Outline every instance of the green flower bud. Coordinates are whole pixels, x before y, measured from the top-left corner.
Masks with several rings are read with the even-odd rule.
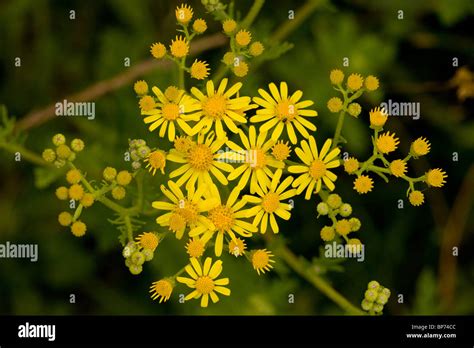
[[[76,153],[72,152],[71,153],[69,157],[68,156],[68,161],[73,162],[76,158]]]
[[[59,133],[55,135],[54,135],[52,139],[52,141],[55,146],[64,145],[66,141],[65,136],[63,134]]]
[[[139,148],[139,147],[144,146],[146,145],[146,141],[142,139],[137,139],[136,142],[136,147]]]
[[[377,281],[373,280],[368,283],[368,289],[377,290],[377,292],[380,287],[380,285]]]
[[[132,163],[132,168],[135,170],[139,170],[137,169],[141,168],[141,163],[139,161],[135,161],[133,162]]]
[[[142,265],[140,265],[132,264],[129,268],[129,269],[131,273],[131,274],[136,275],[137,275],[141,273],[143,269]]]
[[[66,163],[66,161],[62,159],[57,159],[59,160],[54,161],[54,166],[55,164],[56,168],[62,168]]]
[[[342,200],[340,196],[337,194],[330,194],[327,199],[326,201],[329,206],[334,209],[336,209],[342,204]]]
[[[349,222],[351,226],[351,231],[358,231],[360,229],[361,225],[361,223],[359,219],[354,217],[349,219]]]
[[[363,310],[368,311],[372,309],[373,303],[374,302],[370,302],[365,299],[363,299],[361,303],[361,306]]]
[[[154,252],[152,250],[148,249],[144,249],[142,252],[145,257],[145,261],[150,261],[152,260],[154,256]]]
[[[81,139],[75,138],[77,139],[73,139],[71,143],[71,148],[76,152],[80,152],[84,149],[85,145],[83,141]]]
[[[327,204],[323,202],[320,202],[317,206],[317,210],[318,214],[323,215],[327,215],[329,211],[329,208]]]
[[[350,115],[356,117],[361,113],[361,108],[360,104],[356,103],[351,103],[350,105],[349,103],[348,109],[347,109]]]
[[[352,213],[352,208],[350,204],[346,203],[345,203],[343,204],[342,204],[339,210],[339,214],[343,217],[347,217],[351,215]]]
[[[125,246],[122,252],[123,257],[125,258],[129,258],[131,256],[132,252],[131,248],[127,246]]]
[[[132,263],[136,265],[142,265],[145,261],[145,256],[142,252],[138,251],[135,251],[130,257]]]
[[[378,293],[376,290],[368,289],[367,291],[366,289],[364,296],[367,301],[373,302],[377,299]]]
[[[142,147],[138,148],[138,155],[142,158],[146,158],[149,154],[151,151],[149,147],[145,145],[146,146],[140,146]]]
[[[376,300],[377,303],[383,305],[387,303],[388,301],[388,297],[383,294],[379,294]]]
[[[377,313],[381,313],[383,309],[384,306],[380,304],[376,303],[374,303],[372,309]]]
[[[130,153],[130,154],[132,161],[136,161],[140,160],[140,157],[137,151],[136,150],[132,150]]]
[[[387,288],[383,288],[382,293],[383,294],[388,298],[390,297],[391,293],[391,291]]]
[[[56,158],[56,154],[53,149],[48,148],[43,151],[42,156],[44,160],[50,163],[54,162],[54,161]]]
[[[133,266],[133,264],[130,259],[131,258],[126,258],[125,260],[125,264],[127,268],[131,268],[129,267]]]

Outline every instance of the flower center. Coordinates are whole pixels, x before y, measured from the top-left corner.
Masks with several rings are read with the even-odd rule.
[[[262,202],[262,206],[266,212],[271,213],[275,212],[278,208],[280,203],[279,196],[277,193],[267,193],[263,198]]]
[[[204,113],[208,116],[216,119],[220,119],[224,116],[227,109],[227,99],[223,95],[215,94],[207,99],[203,104],[203,109]]]
[[[192,202],[188,200],[183,200],[179,202],[179,208],[176,209],[175,212],[181,215],[189,225],[197,222],[198,218],[198,211],[196,205]]]
[[[192,257],[201,257],[204,251],[204,243],[198,240],[193,240],[188,243],[187,248],[188,254]]]
[[[168,281],[164,280],[161,280],[157,282],[155,286],[155,290],[159,295],[167,297],[172,291],[172,287]]]
[[[291,103],[287,100],[286,100],[278,103],[278,104],[275,111],[278,118],[283,121],[292,121],[296,115],[296,110],[295,105]]]
[[[218,231],[230,231],[234,221],[233,214],[232,210],[228,206],[220,205],[210,211],[208,216],[215,226]]]
[[[177,213],[173,213],[170,217],[169,222],[169,229],[174,232],[177,232],[183,229],[186,225],[186,221],[184,217]]]
[[[278,143],[273,147],[272,152],[273,156],[278,160],[282,161],[283,160],[287,159],[290,154],[290,150],[291,151],[288,145],[284,143]]]
[[[189,150],[188,157],[188,161],[191,166],[195,169],[199,171],[208,171],[211,166],[213,161],[213,157],[212,152],[208,146],[204,144],[197,144]]]
[[[261,169],[265,167],[267,163],[266,157],[266,153],[263,150],[259,149],[252,149],[254,150],[249,150],[248,163],[249,163],[251,168],[256,169]]]
[[[177,104],[173,103],[168,103],[163,106],[162,111],[163,116],[166,120],[170,120],[171,121],[176,119],[180,116],[180,112],[179,107]]]
[[[269,263],[269,255],[263,250],[259,250],[255,252],[252,258],[252,264],[253,264],[255,268],[262,268],[266,267]]]
[[[325,175],[326,171],[326,166],[323,161],[319,160],[321,159],[318,159],[314,160],[310,167],[309,171],[311,175],[314,179],[319,179],[323,177]]]
[[[195,284],[196,288],[197,291],[203,294],[207,294],[211,293],[214,289],[215,285],[214,286],[214,281],[208,276],[202,276],[197,279]]]
[[[159,169],[164,168],[166,159],[164,155],[160,152],[158,151],[153,151],[149,156],[148,161],[151,167],[155,169]]]

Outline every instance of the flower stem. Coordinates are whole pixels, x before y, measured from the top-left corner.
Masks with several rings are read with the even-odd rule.
[[[47,162],[41,157],[35,153],[18,144],[4,142],[0,142],[0,148],[2,148],[9,152],[13,153],[17,152],[21,154],[21,157],[35,164],[43,166],[52,166],[51,164]]]
[[[246,28],[248,28],[254,21],[261,9],[264,4],[265,0],[255,0],[252,6],[246,16],[241,23],[241,27]]]

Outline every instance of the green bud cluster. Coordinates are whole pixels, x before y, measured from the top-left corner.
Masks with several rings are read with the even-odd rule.
[[[381,315],[385,304],[387,303],[391,293],[389,289],[384,287],[380,285],[377,281],[374,280],[368,283],[367,291],[365,291],[364,298],[361,303],[362,309],[369,312],[369,314],[374,315]]]
[[[147,158],[151,151],[150,147],[148,146],[147,145],[145,140],[141,139],[134,139],[130,140],[129,138],[129,149],[130,155],[132,162],[132,167],[134,170],[138,170],[142,165],[142,161]]]
[[[143,270],[143,264],[152,260],[154,256],[154,252],[149,249],[142,248],[137,244],[133,242],[129,242],[123,249],[122,254],[125,259],[125,265],[129,270],[131,274],[136,275],[140,274]]]
[[[62,167],[68,162],[66,161],[73,162],[76,157],[76,153],[81,152],[85,146],[83,140],[77,138],[72,140],[69,147],[66,143],[66,138],[63,134],[59,133],[52,137],[52,142],[56,149],[49,148],[45,149],[42,154],[43,159],[48,163],[52,163],[58,168]]]

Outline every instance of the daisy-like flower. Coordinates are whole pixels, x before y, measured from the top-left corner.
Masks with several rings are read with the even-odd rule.
[[[266,233],[268,222],[270,222],[270,226],[274,233],[279,233],[279,227],[275,217],[276,215],[285,220],[289,219],[291,215],[290,212],[291,206],[283,201],[296,195],[296,190],[292,189],[286,190],[293,181],[293,177],[287,177],[281,184],[280,181],[282,171],[278,169],[273,178],[270,187],[262,189],[258,188],[257,193],[260,197],[245,195],[244,199],[250,203],[257,204],[256,206],[248,210],[248,216],[255,216],[252,224],[257,227],[260,223],[260,231],[262,234]]]
[[[179,126],[184,132],[188,134],[192,133],[192,128],[185,122],[192,120],[196,121],[198,118],[192,114],[186,114],[196,110],[195,100],[185,94],[185,92],[181,90],[177,98],[171,101],[158,87],[153,87],[152,90],[159,100],[151,110],[146,110],[142,109],[142,115],[146,115],[143,121],[147,124],[150,124],[149,129],[151,132],[160,127],[159,134],[160,137],[164,137],[167,130],[168,138],[170,142],[174,141],[176,134],[176,126]]]
[[[309,136],[309,146],[306,140],[301,141],[301,148],[296,148],[295,153],[305,165],[296,165],[287,167],[290,173],[301,174],[295,181],[294,179],[292,186],[297,188],[297,195],[301,194],[306,187],[305,199],[309,200],[313,192],[318,193],[320,190],[323,182],[328,189],[332,191],[335,187],[334,182],[338,177],[328,169],[330,169],[340,166],[340,161],[336,157],[340,154],[340,149],[336,148],[330,151],[332,140],[328,138],[319,152],[314,137]]]
[[[149,153],[149,155],[145,158],[144,162],[147,163],[146,168],[148,168],[150,173],[154,176],[155,175],[157,170],[160,170],[163,175],[164,173],[164,169],[166,165],[166,155],[164,151],[159,150],[155,150],[155,151]]]
[[[419,206],[423,204],[424,200],[424,194],[420,191],[416,190],[409,193],[409,200],[412,205],[415,206]]]
[[[360,194],[365,194],[371,191],[373,187],[373,181],[369,176],[365,175],[359,175],[354,181],[354,189]]]
[[[192,18],[193,14],[193,10],[190,6],[186,4],[182,4],[181,6],[176,8],[175,13],[176,18],[179,23],[185,24],[189,23]]]
[[[410,150],[414,157],[416,158],[420,156],[423,156],[429,153],[431,145],[427,139],[423,137],[421,137],[417,139],[411,144],[411,146]]]
[[[379,135],[377,139],[376,140],[376,144],[377,148],[381,153],[386,154],[387,154],[396,150],[399,143],[399,139],[395,137],[395,133],[391,134],[389,133],[391,132],[386,132],[386,133]]]
[[[152,284],[150,288],[151,298],[154,300],[159,299],[159,303],[166,302],[170,297],[173,290],[173,285],[171,281],[167,279],[163,279],[152,283]]]
[[[192,65],[190,69],[191,78],[192,77],[196,79],[201,80],[202,80],[208,77],[209,75],[209,67],[208,69],[209,64],[203,61],[200,61],[196,59],[194,63]]]
[[[407,168],[407,163],[403,160],[399,159],[391,162],[389,166],[390,172],[396,177],[401,177],[406,174]]]
[[[291,151],[291,146],[289,146],[288,142],[284,142],[280,140],[272,147],[272,154],[276,160],[281,161],[283,161],[287,159],[290,155],[292,150]]]
[[[228,180],[234,180],[240,176],[238,186],[241,190],[245,187],[250,179],[250,193],[255,193],[258,187],[269,187],[273,173],[270,167],[277,168],[283,168],[285,164],[274,159],[272,155],[268,153],[275,142],[271,139],[266,141],[267,133],[262,132],[257,136],[255,126],[249,126],[249,137],[242,131],[239,132],[240,138],[243,145],[243,148],[231,141],[226,143],[229,148],[235,152],[224,154],[230,156],[237,157],[237,162],[244,162],[229,174]]]
[[[215,139],[214,131],[206,136],[201,132],[198,136],[197,143],[193,144],[186,153],[180,152],[172,149],[166,158],[173,162],[181,163],[184,165],[170,173],[170,178],[180,177],[177,181],[178,187],[186,183],[186,189],[190,189],[195,186],[196,182],[200,186],[207,184],[212,185],[213,181],[211,174],[223,185],[227,185],[228,181],[222,171],[231,172],[234,168],[229,164],[223,162],[222,154],[217,152],[227,141],[226,137]]]
[[[436,169],[430,169],[425,175],[425,181],[429,186],[438,187],[442,187],[446,182],[447,175],[445,171],[439,168],[434,168]]]
[[[216,199],[214,207],[208,211],[208,218],[216,229],[214,230],[199,228],[194,229],[189,233],[190,237],[194,237],[202,234],[201,240],[206,243],[216,234],[215,247],[215,256],[221,256],[223,247],[224,237],[227,234],[231,239],[235,239],[237,234],[245,238],[251,236],[253,232],[257,232],[257,227],[241,219],[248,217],[248,210],[241,210],[248,203],[242,199],[239,200],[240,188],[236,187],[232,190],[225,204],[221,201],[219,192],[216,186],[212,185],[210,191],[210,196]]]
[[[263,274],[273,268],[272,263],[276,262],[272,259],[273,255],[271,252],[266,249],[258,249],[260,250],[256,250],[252,253],[251,260],[253,268],[257,271],[258,274],[262,273]]]
[[[185,38],[181,36],[176,36],[175,40],[172,40],[170,47],[170,51],[173,56],[177,58],[182,58],[186,56],[189,52],[189,44]]]
[[[172,202],[154,201],[152,205],[154,209],[169,211],[155,220],[159,225],[168,227],[172,232],[176,233],[176,238],[181,239],[186,228],[189,227],[192,231],[196,230],[199,232],[210,230],[214,230],[214,226],[209,219],[201,214],[210,210],[213,205],[213,201],[203,200],[202,197],[207,189],[207,185],[202,185],[196,190],[193,188],[187,191],[187,196],[185,196],[178,185],[172,181],[168,181],[168,185],[169,189],[162,185],[160,187],[163,194]]]
[[[141,246],[142,248],[147,249],[154,251],[158,245],[160,241],[158,237],[155,233],[151,232],[144,232],[136,238],[137,242],[137,244]]]
[[[379,129],[384,126],[388,118],[388,114],[385,113],[384,110],[379,107],[375,107],[377,108],[372,109],[369,113],[371,128],[378,129]]]
[[[246,246],[245,241],[239,238],[235,238],[230,241],[228,247],[229,245],[229,253],[235,256],[236,257],[241,256],[245,254]]]
[[[313,117],[317,116],[316,110],[307,110],[306,108],[314,104],[311,100],[300,101],[303,93],[299,90],[289,96],[286,82],[280,82],[280,92],[274,83],[269,84],[270,94],[266,91],[262,89],[257,90],[261,97],[254,97],[252,100],[263,108],[256,111],[257,114],[250,119],[251,122],[265,122],[260,128],[260,132],[267,132],[274,128],[271,139],[278,140],[285,126],[290,140],[293,144],[297,144],[297,137],[294,128],[305,138],[309,138],[309,134],[307,130],[316,131],[316,126],[312,123],[308,121],[305,117]]]
[[[198,258],[202,256],[205,250],[205,244],[198,238],[191,238],[186,245],[186,250],[188,254],[191,258]]]
[[[196,258],[190,258],[190,264],[185,267],[186,271],[191,278],[185,277],[177,277],[177,281],[184,284],[193,289],[193,291],[186,296],[184,300],[195,299],[201,299],[200,303],[201,307],[208,307],[209,297],[214,304],[219,301],[218,293],[229,297],[231,290],[224,286],[229,284],[229,279],[227,278],[215,279],[222,273],[222,261],[218,260],[212,264],[212,260],[209,256],[204,262],[203,267]]]
[[[238,92],[242,86],[241,82],[235,84],[226,91],[228,80],[227,77],[221,81],[216,91],[213,81],[209,80],[206,84],[206,95],[194,86],[190,92],[200,101],[195,105],[199,105],[199,111],[192,115],[201,119],[192,130],[194,134],[202,130],[205,132],[209,132],[214,124],[217,138],[222,138],[226,136],[226,131],[224,131],[223,122],[228,129],[234,133],[238,133],[239,130],[235,123],[246,123],[247,119],[236,111],[248,108],[251,100],[250,97],[241,97],[231,98]]]

